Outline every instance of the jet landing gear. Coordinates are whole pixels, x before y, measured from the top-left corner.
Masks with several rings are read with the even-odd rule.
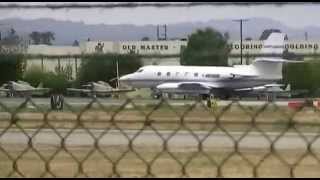
[[[152,97],[155,99],[160,99],[162,96],[163,95],[159,93],[156,93],[152,94]]]
[[[64,100],[63,95],[59,94],[55,94],[51,95],[50,102],[51,100],[51,109],[54,110],[63,110]]]
[[[152,91],[151,95],[154,99],[158,99],[162,98],[162,93],[159,91],[153,88],[151,89]]]
[[[213,95],[209,95],[203,94],[202,96],[201,94],[202,100],[206,100],[207,107],[210,108],[211,108],[213,103],[214,103],[214,106],[216,106],[216,100],[215,100]]]

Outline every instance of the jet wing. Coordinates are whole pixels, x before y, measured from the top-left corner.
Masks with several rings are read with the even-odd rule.
[[[37,92],[48,91],[51,89],[47,88],[36,88],[34,89],[19,90],[14,90],[12,91],[19,92]]]
[[[86,93],[93,92],[89,89],[81,89],[71,88],[67,88],[67,91],[78,92],[82,92]]]
[[[157,89],[161,90],[170,89],[193,90],[201,89],[204,90],[204,89],[209,90],[215,88],[220,88],[224,87],[222,85],[218,83],[214,83],[194,82],[181,82],[177,83],[164,83],[157,86]]]
[[[121,89],[105,90],[97,90],[83,89],[67,88],[68,91],[78,92],[91,93],[121,93],[134,91],[134,89]]]
[[[127,92],[131,92],[136,90],[132,89],[114,89],[110,92],[112,93],[116,93]]]
[[[236,89],[234,90],[238,92],[245,91],[257,91],[261,90],[259,91],[265,90],[269,88],[276,87],[281,87],[286,85],[283,84],[268,84],[261,86],[257,86],[249,88],[246,88]]]
[[[9,92],[11,90],[9,89],[0,88],[0,91],[7,92]]]

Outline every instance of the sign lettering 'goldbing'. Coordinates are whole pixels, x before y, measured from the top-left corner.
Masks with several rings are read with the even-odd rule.
[[[284,45],[285,49],[306,49],[313,50],[311,49],[317,50],[319,48],[319,44],[315,43],[288,43]],[[261,49],[263,46],[263,44],[242,44],[242,49]],[[240,44],[231,44],[228,46],[232,49],[240,49]]]

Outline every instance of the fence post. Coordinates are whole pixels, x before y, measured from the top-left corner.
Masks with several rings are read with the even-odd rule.
[[[43,72],[44,70],[44,65],[43,56],[41,56],[41,68]]]
[[[78,71],[77,66],[77,57],[75,55],[75,79],[77,79],[77,75]]]

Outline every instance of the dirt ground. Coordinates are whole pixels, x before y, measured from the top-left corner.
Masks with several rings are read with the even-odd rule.
[[[197,149],[199,147],[187,148],[182,151],[175,149],[164,150],[163,147],[151,147],[110,146],[99,147],[90,146],[74,147],[38,146],[4,145],[0,143],[0,177],[320,177],[320,164],[318,154],[300,151],[289,151],[275,152],[270,149],[241,149],[236,152],[235,148],[223,149]],[[101,129],[109,128],[130,129],[144,129],[147,125],[159,130],[164,130],[182,128],[193,130],[211,131],[215,126],[230,131],[245,131],[249,129],[253,131],[283,131],[290,127],[305,132],[319,132],[320,115],[317,109],[305,108],[298,113],[286,108],[271,107],[264,109],[253,107],[242,108],[235,106],[226,110],[219,108],[214,110],[200,107],[160,108],[155,110],[154,107],[141,108],[140,110],[125,108],[118,111],[117,107],[102,110],[98,108],[87,110],[52,112],[42,112],[23,110],[16,113],[0,112],[0,129],[13,128],[74,128],[74,127]],[[0,138],[2,135],[0,130]]]

